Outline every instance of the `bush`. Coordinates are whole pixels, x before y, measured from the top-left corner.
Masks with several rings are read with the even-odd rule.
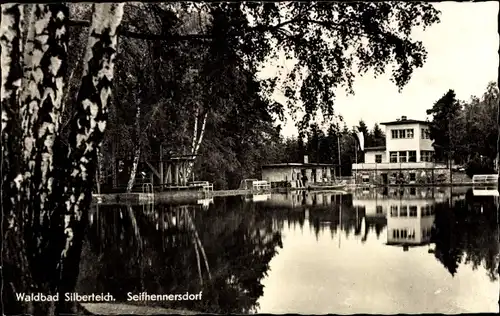
[[[476,158],[470,161],[469,161],[466,167],[466,173],[469,177],[473,178],[473,175],[480,174],[490,174],[495,173],[494,169],[492,167],[491,161],[488,159],[484,159]]]

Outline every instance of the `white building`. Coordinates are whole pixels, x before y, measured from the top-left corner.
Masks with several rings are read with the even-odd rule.
[[[395,121],[383,123],[379,124],[385,126],[386,143],[386,147],[378,147],[366,148],[365,163],[398,163],[421,162],[430,162],[433,160],[434,150],[429,134],[429,122],[425,121],[408,119],[404,115],[402,118]]]
[[[382,147],[369,147],[365,148],[365,163],[353,164],[352,169],[358,183],[374,183],[387,184],[406,183],[410,184],[419,183],[423,183],[446,182],[449,175],[445,165],[434,163],[434,149],[430,138],[429,127],[430,122],[419,120],[409,119],[404,115],[401,118],[390,122],[381,123],[385,128],[386,146]]]

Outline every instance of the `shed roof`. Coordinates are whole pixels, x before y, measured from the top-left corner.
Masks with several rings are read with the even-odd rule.
[[[402,120],[398,120],[380,123],[380,125],[395,125],[412,124],[423,124],[427,125],[431,123],[430,122],[422,120],[408,119],[400,119]]]
[[[302,167],[310,167],[308,168],[317,167],[334,167],[334,164],[317,163],[278,163],[276,164],[271,164],[263,165],[262,168],[283,168]]]
[[[372,147],[366,147],[365,146],[364,151],[385,151],[386,149],[386,147],[384,146],[376,146]]]

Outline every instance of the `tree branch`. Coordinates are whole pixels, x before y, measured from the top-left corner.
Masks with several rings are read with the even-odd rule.
[[[191,41],[201,41],[213,39],[213,35],[203,34],[196,34],[178,35],[158,34],[154,34],[142,33],[130,31],[126,29],[122,26],[120,26],[117,31],[117,35],[132,38],[147,40],[172,41],[172,42]],[[70,20],[68,25],[73,26],[88,27],[90,26],[90,22],[86,20]]]

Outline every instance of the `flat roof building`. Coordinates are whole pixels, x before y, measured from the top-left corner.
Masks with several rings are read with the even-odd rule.
[[[262,180],[268,181],[273,187],[284,186],[295,188],[299,188],[304,187],[308,184],[332,182],[334,178],[332,178],[334,166],[333,164],[316,163],[309,163],[306,155],[303,163],[283,163],[263,165],[262,168]]]

